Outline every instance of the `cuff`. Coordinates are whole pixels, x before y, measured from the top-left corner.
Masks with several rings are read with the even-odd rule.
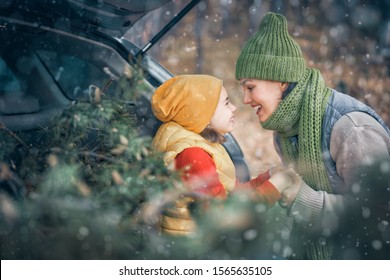
[[[290,212],[290,216],[292,216],[296,219],[302,221],[309,222],[318,220],[321,215],[324,204],[324,193],[321,191],[316,191],[303,182],[298,193],[296,198],[291,207]]]
[[[259,187],[270,178],[269,171],[267,171],[265,172],[260,174],[255,178],[247,182],[242,183],[238,181],[236,181],[235,187],[234,191],[241,190],[255,189]]]
[[[263,183],[269,179],[270,179],[270,175],[269,170],[265,172],[258,175],[255,180],[257,180],[257,181],[261,183],[259,184]]]

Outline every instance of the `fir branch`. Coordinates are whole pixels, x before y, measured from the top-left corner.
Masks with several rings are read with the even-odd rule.
[[[0,182],[4,181],[8,182],[11,187],[16,187],[14,188],[13,189],[14,193],[19,193],[21,192],[16,190],[26,190],[27,188],[23,180],[18,177],[14,172],[10,170],[7,164],[1,163],[0,166]]]
[[[82,151],[81,151],[77,153],[82,156],[93,157],[99,159],[103,159],[108,161],[112,163],[121,163],[121,161],[119,161],[113,158],[105,156],[105,155],[92,152]]]
[[[0,129],[2,129],[6,131],[9,135],[15,139],[26,148],[28,148],[28,145],[20,138],[16,135],[17,134],[13,132],[6,127],[4,123],[0,121]]]

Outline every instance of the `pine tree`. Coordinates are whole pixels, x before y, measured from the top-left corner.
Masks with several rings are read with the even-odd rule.
[[[180,182],[178,172],[168,169],[164,164],[160,155],[151,151],[151,136],[140,133],[134,108],[138,100],[142,100],[143,85],[138,74],[128,72],[116,81],[115,95],[106,98],[104,87],[91,86],[87,100],[74,102],[59,115],[54,118],[51,124],[35,133],[11,132],[4,125],[0,131],[1,144],[0,161],[0,252],[2,259],[215,259],[272,258],[271,246],[278,236],[266,236],[265,224],[272,232],[272,221],[267,221],[264,216],[265,207],[247,198],[246,194],[232,195],[227,201],[211,200],[189,192]],[[198,197],[190,207],[199,229],[194,237],[173,237],[160,235],[158,228],[159,218],[165,207],[180,197],[187,195]]]
[[[42,129],[33,136],[37,139],[30,143],[28,133],[14,133],[4,127],[1,131],[1,178],[2,190],[0,198],[2,207],[0,219],[1,227],[0,237],[2,258],[33,259],[52,259],[139,258],[142,250],[148,243],[148,235],[157,234],[155,230],[139,222],[136,217],[144,203],[154,197],[161,195],[164,190],[172,187],[177,175],[167,169],[158,155],[150,151],[151,136],[140,136],[135,125],[135,117],[127,100],[136,100],[142,87],[137,76],[124,76],[119,79],[115,96],[106,99],[99,87],[93,87],[89,100],[75,102],[54,119],[51,125]]]

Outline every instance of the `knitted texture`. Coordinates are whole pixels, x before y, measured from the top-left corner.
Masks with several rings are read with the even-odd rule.
[[[155,116],[163,122],[173,121],[179,124],[189,130],[198,133],[202,132],[209,123],[216,110],[222,87],[222,81],[212,76],[206,75],[178,75],[168,80],[159,87],[156,90],[152,97],[152,109]]]
[[[263,127],[278,132],[281,137],[281,150],[283,157],[287,162],[295,165],[299,173],[308,185],[315,190],[321,190],[329,193],[333,192],[327,175],[322,153],[321,137],[323,116],[325,112],[326,105],[331,94],[330,89],[326,87],[323,78],[317,69],[307,69],[306,70],[301,80],[293,90],[279,105],[273,114],[269,117],[267,121],[261,123]],[[330,259],[332,252],[332,248],[331,239],[323,244],[307,241],[306,254],[306,258],[315,259]],[[298,136],[298,142],[291,141],[291,136]],[[304,234],[303,230],[300,234]]]
[[[287,21],[283,15],[270,12],[265,15],[260,24],[258,32],[251,38],[247,42],[238,58],[236,65],[236,79],[249,78],[264,80],[269,80],[285,82],[296,82],[300,80],[306,68],[302,52],[299,46],[290,36],[288,32]]]

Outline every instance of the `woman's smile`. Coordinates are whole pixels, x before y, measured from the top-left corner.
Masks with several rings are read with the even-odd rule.
[[[254,107],[256,114],[257,115],[259,116],[261,111],[262,107],[261,105],[258,105]]]

